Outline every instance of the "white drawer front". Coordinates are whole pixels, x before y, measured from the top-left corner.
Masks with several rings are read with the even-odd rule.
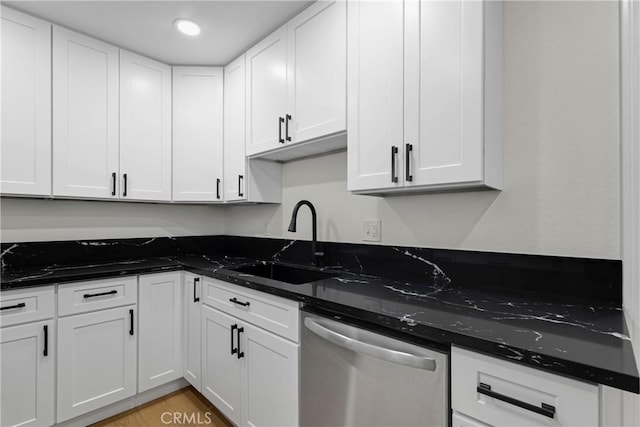
[[[454,412],[452,416],[452,427],[492,427],[487,424],[481,422],[456,412]]]
[[[458,411],[483,422],[497,427],[506,426],[574,426],[578,427],[595,426],[599,425],[599,398],[597,386],[581,382],[455,347],[452,347],[451,364],[452,410]],[[532,411],[502,400],[500,397],[492,397],[480,392],[476,389],[482,384],[492,387],[490,391],[539,408],[544,404],[554,407],[553,418]]]
[[[29,322],[47,319],[54,317],[54,285],[28,289],[22,289],[3,291],[0,294],[0,326],[4,327]]]
[[[215,279],[203,277],[203,302],[208,305],[284,337],[299,343],[299,303],[290,300],[245,288]]]
[[[115,307],[136,303],[137,299],[137,276],[120,278],[63,284],[58,285],[58,315],[62,316]]]

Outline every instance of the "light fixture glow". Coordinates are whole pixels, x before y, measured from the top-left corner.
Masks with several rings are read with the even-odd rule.
[[[187,19],[178,19],[174,21],[174,26],[182,33],[190,36],[194,36],[198,35],[201,31],[200,26],[195,22],[191,20]]]

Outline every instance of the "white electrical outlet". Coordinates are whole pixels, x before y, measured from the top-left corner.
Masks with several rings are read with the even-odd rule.
[[[363,234],[362,241],[370,241],[381,242],[381,220],[363,220]]]

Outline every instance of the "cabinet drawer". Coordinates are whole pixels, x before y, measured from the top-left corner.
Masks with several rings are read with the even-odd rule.
[[[452,410],[458,411],[483,422],[497,427],[504,426],[597,426],[599,422],[599,399],[598,386],[570,379],[510,362],[453,347],[451,357]],[[535,409],[540,410],[546,414],[536,413]]]
[[[58,315],[62,316],[115,307],[136,303],[137,299],[137,276],[121,278],[64,284],[58,285]]]
[[[4,327],[7,326],[51,318],[54,316],[54,285],[51,286],[3,291],[0,295],[0,326]]]
[[[452,416],[452,427],[491,427],[486,424],[468,417],[458,413],[454,412]]]
[[[204,303],[213,307],[296,342],[299,342],[299,304],[293,301],[234,285],[213,278],[203,278],[203,291]]]

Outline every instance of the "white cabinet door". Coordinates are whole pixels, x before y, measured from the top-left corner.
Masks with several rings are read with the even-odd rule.
[[[53,196],[62,196],[96,198],[117,198],[118,148],[118,48],[71,31],[54,26],[53,33]]]
[[[232,337],[236,336],[237,330],[241,326],[238,320],[217,310],[204,305],[202,309],[202,359],[203,363],[202,382],[202,394],[236,425],[240,425],[241,414],[240,410],[241,400],[241,371],[245,358],[239,358],[237,353],[232,353],[233,348],[238,349],[239,343]]]
[[[137,337],[136,320],[136,306],[126,306],[118,308],[98,311],[58,319],[57,366],[57,423],[61,422],[102,407],[136,394]]]
[[[348,1],[348,112],[348,189],[352,191],[371,189],[402,187],[402,174],[401,150],[404,141],[403,132],[403,62],[404,30],[403,1],[364,2]]]
[[[166,201],[171,201],[171,66],[122,50],[120,54],[120,172],[122,179],[122,185],[120,195],[124,199]]]
[[[298,415],[298,373],[299,345],[295,344],[259,328],[245,324],[245,332],[241,338],[241,348],[246,359],[246,366],[243,373],[243,420],[242,425],[257,426],[299,426]]]
[[[49,426],[54,424],[54,354],[55,336],[53,324],[53,320],[43,322],[39,322],[4,328],[0,332],[1,336],[0,345],[1,364],[0,371],[0,388],[2,392],[0,396],[0,426]]]
[[[177,272],[165,273],[139,276],[139,327],[138,392],[142,392],[179,378],[183,377],[182,355],[182,272]]]
[[[405,142],[411,144],[413,150],[409,154],[410,180],[406,180],[405,185],[439,185],[483,181],[483,43],[484,37],[483,18],[483,2],[456,0],[444,2],[423,1],[406,3],[405,104]]]
[[[202,292],[200,277],[189,273],[185,273],[183,293],[183,376],[191,385],[199,391],[202,389],[201,364],[202,357],[201,344],[201,330],[202,320],[201,316],[202,306],[201,298]]]
[[[222,175],[223,171],[223,67],[173,67],[173,200],[188,202],[223,201]]]
[[[244,54],[225,67],[224,80],[225,92],[224,101],[225,105],[224,130],[224,163],[225,201],[243,200],[247,198],[246,182],[247,174],[245,151],[245,98],[246,94],[245,87],[246,82],[245,63],[245,56]]]
[[[287,25],[287,93],[288,101],[287,112],[291,117],[288,124],[292,144],[345,131],[346,127],[346,1],[318,1],[291,20]]]
[[[268,36],[246,52],[246,148],[247,156],[277,148],[286,142],[285,127],[287,80],[287,58],[286,25]]]
[[[0,190],[2,194],[15,194],[49,196],[51,191],[51,24],[5,7],[1,7],[1,112],[2,132],[0,144],[1,153]]]

